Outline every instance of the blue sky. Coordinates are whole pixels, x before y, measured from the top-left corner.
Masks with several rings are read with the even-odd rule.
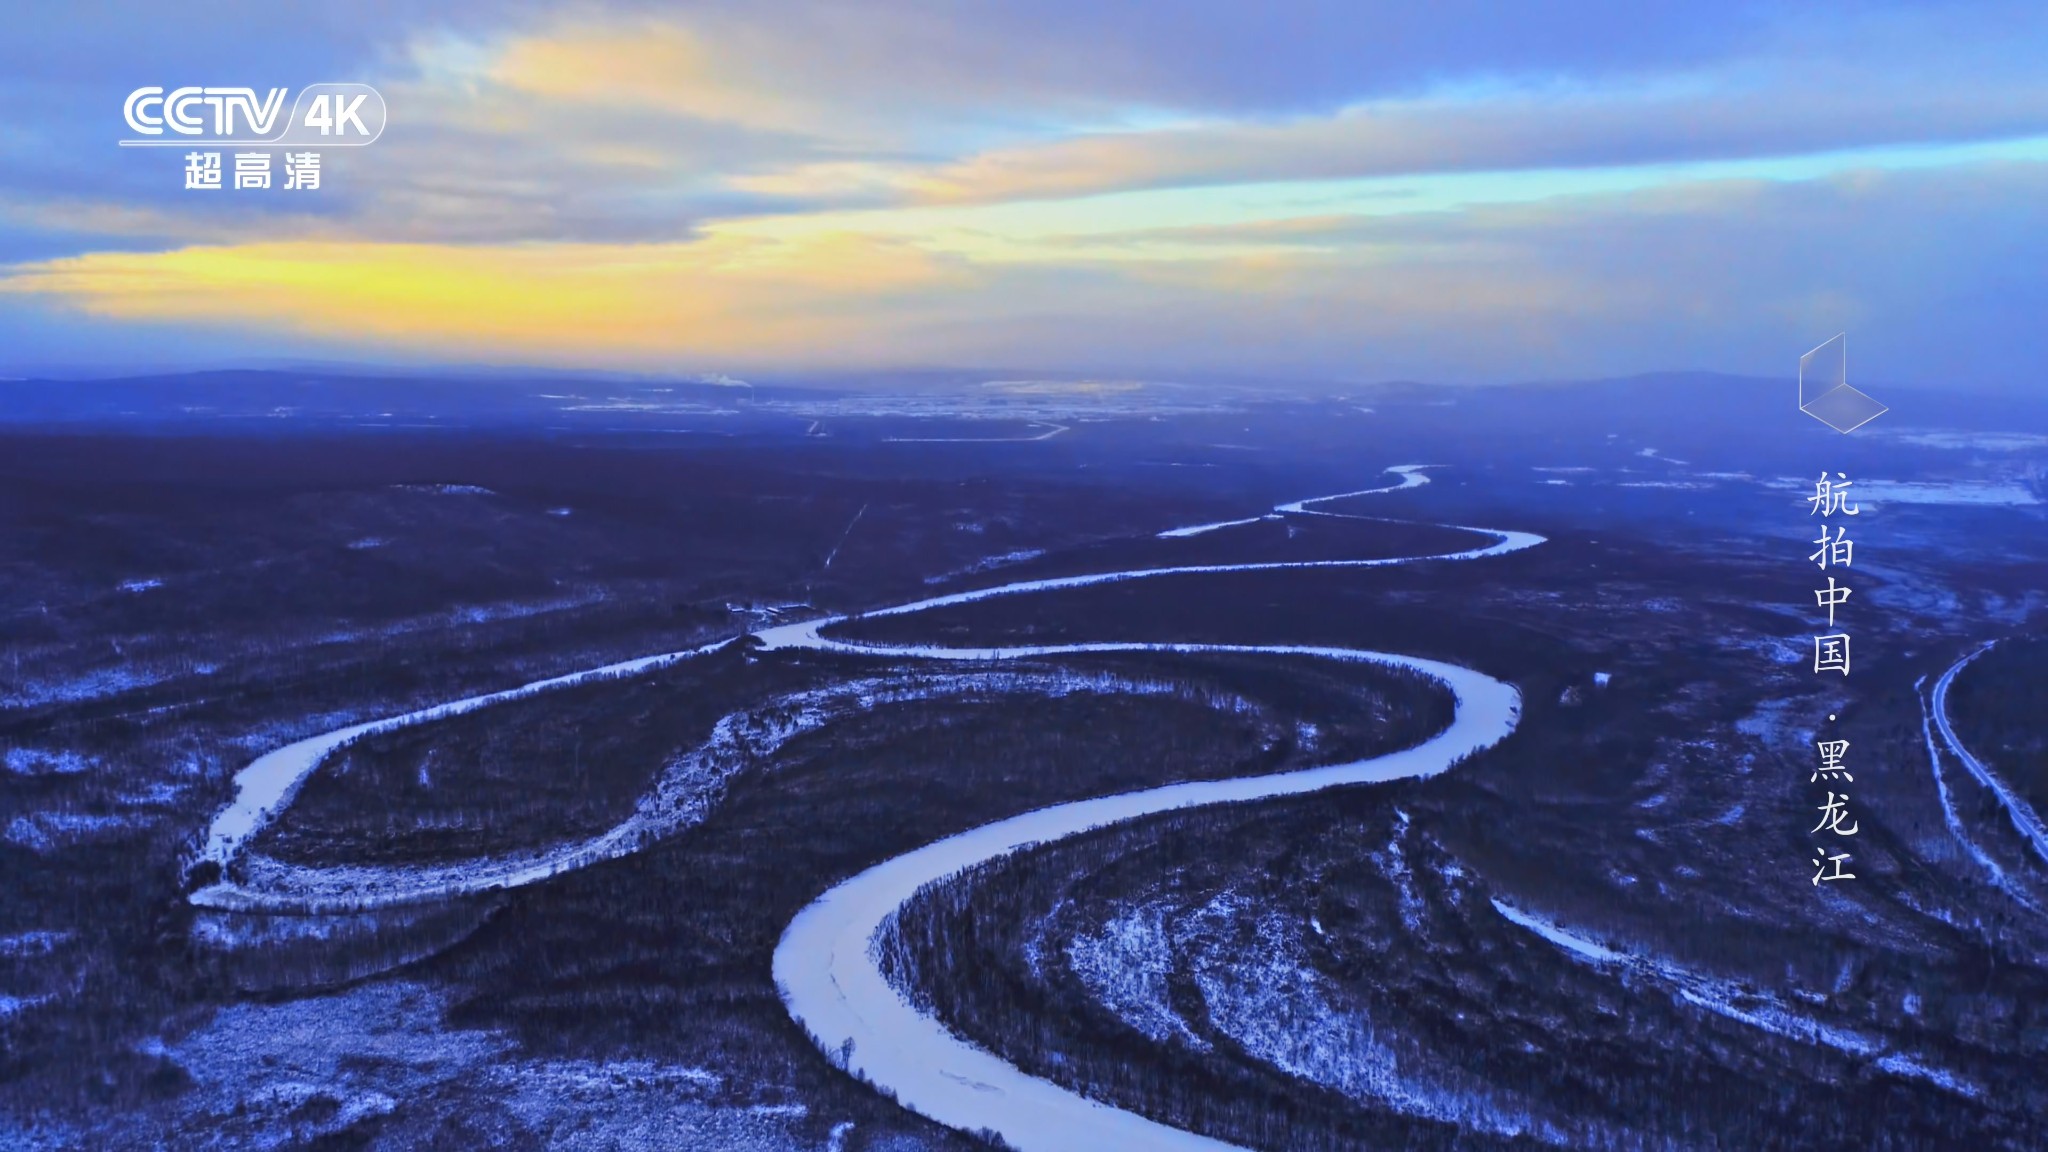
[[[963,366],[1125,373],[1501,381],[1693,368],[1782,376],[1803,349],[1848,329],[1860,378],[1990,390],[2036,389],[2048,360],[2048,9],[2038,4],[903,4],[210,4],[29,7],[0,49],[0,372],[216,365],[276,357],[706,371]],[[311,193],[185,191],[179,150],[120,149],[122,98],[140,85],[302,86],[321,81],[371,82],[386,95],[392,127],[369,149],[325,151],[323,188]]]

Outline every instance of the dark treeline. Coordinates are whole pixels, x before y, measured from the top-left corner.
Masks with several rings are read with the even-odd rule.
[[[996,1052],[1029,1072],[1114,1106],[1137,1111],[1155,1120],[1250,1147],[1296,1150],[1329,1150],[1389,1146],[1436,1149],[1512,1146],[1460,1137],[1452,1126],[1415,1123],[1354,1107],[1340,1097],[1248,1061],[1152,1040],[1104,1011],[1066,970],[1059,942],[1043,939],[1041,924],[1091,866],[1106,867],[1134,846],[1126,835],[1095,834],[1059,846],[1057,868],[1026,866],[1018,856],[995,861],[924,890],[888,923],[877,945],[884,970],[895,984],[964,1038]],[[1155,821],[1162,827],[1203,817],[1168,816]],[[1148,865],[1170,867],[1175,861],[1146,852]]]
[[[400,969],[448,990],[457,1006],[450,1025],[505,1027],[539,1053],[596,1059],[649,1058],[712,1068],[729,1078],[724,1100],[737,1105],[786,1102],[785,1090],[880,1128],[908,1122],[895,1108],[837,1073],[787,1019],[768,974],[774,941],[802,905],[851,872],[944,835],[1048,803],[1188,779],[1275,771],[1412,744],[1441,723],[1449,702],[1434,684],[1377,667],[1292,658],[1120,654],[975,667],[911,665],[908,674],[970,672],[1073,679],[1078,688],[1057,698],[1022,691],[913,701],[855,712],[737,775],[705,824],[641,853],[507,894],[492,916],[404,911],[361,917],[322,943],[245,923],[203,927],[180,907],[175,856],[190,849],[189,833],[166,821],[149,852],[82,844],[43,855],[10,896],[46,916],[72,898],[98,902],[74,921],[105,923],[105,935],[72,942],[61,963],[121,950],[81,971],[91,998],[27,1016],[6,1036],[17,1086],[64,1073],[72,1089],[115,1109],[163,1107],[185,1089],[176,1065],[120,1039],[258,987],[295,995]],[[444,722],[463,739],[439,746],[452,764],[505,720],[504,766],[512,772],[528,739],[555,749],[562,738],[617,728],[648,749],[690,736],[730,703],[751,708],[788,688],[877,674],[875,660],[805,652],[754,654],[737,647],[652,677],[536,696]],[[365,780],[321,781],[312,811],[383,819],[367,781],[383,771],[393,786],[418,778],[404,731],[366,742]],[[646,765],[633,763],[619,744],[615,796],[625,796]],[[454,790],[487,791],[506,782],[459,771],[445,778]],[[241,761],[216,754],[212,788]],[[1166,688],[1130,697],[1115,686],[1133,681]],[[141,942],[122,943],[135,919],[151,926]],[[534,809],[524,832],[556,826]]]
[[[771,981],[773,947],[791,918],[834,882],[888,857],[988,821],[1053,803],[1186,779],[1232,776],[1321,762],[1295,744],[1293,720],[1309,719],[1369,754],[1409,735],[1373,716],[1403,714],[1429,697],[1427,685],[1401,683],[1368,666],[1329,669],[1301,660],[1123,655],[1005,664],[998,672],[1100,674],[1178,685],[1174,693],[1132,697],[1084,690],[1053,698],[1019,694],[878,706],[791,741],[773,763],[738,776],[703,825],[641,853],[510,894],[505,911],[420,971],[458,992],[456,1022],[510,1028],[537,1050],[564,1054],[637,1053],[733,1071],[736,1084],[790,1084],[814,1099],[861,1101],[852,1116],[888,1116],[894,1107],[838,1071],[789,1020]],[[1213,696],[1247,696],[1260,707],[1250,713],[1212,707]],[[808,653],[761,658],[808,660]]]
[[[1868,1063],[1823,1046],[1798,1043],[1687,1004],[1667,986],[1589,967],[1499,915],[1428,828],[1439,819],[1430,784],[1167,815],[1008,857],[922,891],[889,926],[880,951],[891,978],[956,1031],[1038,1075],[1167,1122],[1261,1148],[1513,1147],[1517,1140],[1401,1115],[1383,1103],[1348,1099],[1250,1058],[1213,1019],[1192,974],[1196,958],[1177,947],[1168,1000],[1206,1047],[1151,1040],[1099,1004],[1069,966],[1066,943],[1140,907],[1197,910],[1229,892],[1250,918],[1206,926],[1195,942],[1257,970],[1273,940],[1251,927],[1271,916],[1297,927],[1299,955],[1336,996],[1333,1009],[1363,1023],[1438,1115],[1519,1118],[1574,1147],[1634,1148],[1663,1142],[1749,1148],[2024,1148],[2038,1145],[2043,1084],[2029,1080],[2040,1040],[2008,1032],[1995,1051],[1955,1039],[1955,1021],[1906,1021],[1900,1033],[1943,1066],[2000,1087],[1974,1100],[1915,1079],[1872,1074]],[[1912,962],[1909,954],[1870,957],[1883,996],[1928,995],[1966,975]],[[1851,994],[1797,1009],[1841,1027],[1864,1006]],[[1406,848],[1406,875],[1395,877],[1375,855],[1397,838]],[[2018,974],[2000,992],[2019,999],[2042,992],[2040,974]],[[1800,946],[1782,933],[1778,947],[1788,956]]]
[[[0,1018],[0,1096],[28,1107],[102,1116],[175,1098],[180,1080],[134,1046],[210,1005],[233,1001],[242,978],[194,953],[182,877],[212,817],[232,796],[231,774],[262,752],[316,732],[631,657],[692,647],[759,625],[762,605],[875,603],[922,593],[928,574],[967,566],[990,552],[1055,547],[1155,526],[1175,503],[1154,486],[988,476],[963,481],[956,469],[905,470],[896,451],[815,451],[766,463],[752,450],[675,453],[617,439],[339,433],[277,436],[274,421],[259,436],[147,436],[12,432],[0,437],[0,832],[0,936],[27,940],[0,958],[0,992],[24,1003]],[[657,766],[624,754],[590,763],[590,780],[540,789],[564,804],[565,826],[598,821]],[[362,959],[311,965],[310,984],[417,953],[404,931],[342,944]],[[864,504],[872,506],[827,573],[821,564]],[[492,819],[489,834],[518,835],[533,819]]]
[[[624,820],[668,766],[705,741],[722,715],[750,709],[817,683],[879,671],[877,662],[821,654],[808,661],[755,661],[739,646],[729,645],[656,672],[623,679],[608,678],[487,706],[461,715],[362,737],[335,752],[259,839],[257,849],[293,863],[328,864],[346,861],[402,863],[455,859],[549,845],[559,841],[596,835]]]

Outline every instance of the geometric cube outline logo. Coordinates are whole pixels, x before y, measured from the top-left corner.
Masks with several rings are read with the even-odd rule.
[[[1849,433],[1888,411],[1887,407],[1846,382],[1846,333],[1840,333],[1799,358],[1799,409],[1844,434]]]

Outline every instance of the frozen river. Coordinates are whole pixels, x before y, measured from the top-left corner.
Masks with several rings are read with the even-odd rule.
[[[865,645],[824,635],[841,616],[779,626],[759,633],[767,647],[865,653],[897,659],[980,662],[1094,652],[1228,652],[1401,667],[1435,678],[1456,695],[1455,719],[1445,730],[1420,745],[1370,759],[1247,778],[1184,783],[1047,807],[968,830],[884,862],[837,885],[801,912],[786,930],[773,957],[774,976],[791,1014],[828,1055],[849,1054],[847,1068],[915,1111],[958,1130],[997,1130],[1011,1146],[1036,1152],[1071,1152],[1078,1149],[1225,1149],[1233,1146],[1151,1121],[1043,1081],[956,1037],[890,985],[875,962],[872,944],[885,921],[920,889],[1023,846],[1048,843],[1102,826],[1175,809],[1296,794],[1332,787],[1434,775],[1508,735],[1520,716],[1516,689],[1469,668],[1397,654],[1320,646],[1106,643],[994,648]],[[263,884],[223,881],[195,892],[193,902],[206,907],[303,912],[403,903],[526,884],[635,849],[647,841],[639,815],[602,836],[516,856],[413,869],[318,869],[270,864]],[[328,754],[365,733],[426,722],[508,700],[603,677],[648,671],[708,651],[716,645],[599,667],[305,739],[260,757],[236,776],[236,800],[213,821],[203,858],[226,867],[285,806]],[[973,601],[1175,575],[1307,569],[1355,569],[1482,559],[1533,547],[1544,538],[1524,532],[1469,528],[1490,542],[1454,552],[1415,557],[1153,567],[1027,581],[928,599],[866,613],[867,617],[908,614]],[[1425,485],[1424,465],[1388,469],[1399,479],[1390,486],[1282,504],[1271,515],[1345,516],[1312,505]]]

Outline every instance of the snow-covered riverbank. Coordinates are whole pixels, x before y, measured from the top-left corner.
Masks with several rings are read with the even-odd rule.
[[[1017,649],[906,649],[903,654],[950,659],[981,659],[1108,651],[1235,652],[1381,663],[1430,675],[1450,686],[1458,701],[1452,726],[1421,745],[1376,758],[1274,775],[1188,783],[1049,807],[973,829],[877,865],[827,892],[793,921],[774,953],[775,979],[792,1014],[827,1053],[851,1053],[846,1066],[917,1112],[957,1129],[996,1129],[1012,1147],[1038,1152],[1124,1148],[1211,1150],[1234,1147],[1110,1107],[1033,1076],[954,1036],[940,1021],[921,1012],[885,980],[871,947],[883,923],[922,887],[1027,845],[1048,843],[1095,828],[1168,810],[1305,793],[1336,786],[1433,775],[1508,735],[1519,717],[1519,695],[1513,687],[1470,669],[1417,658],[1336,648],[1146,644],[1087,644]]]
[[[872,949],[881,926],[921,888],[1028,845],[1047,843],[1106,825],[1175,809],[1304,793],[1331,787],[1434,775],[1507,736],[1520,716],[1520,700],[1515,688],[1469,668],[1400,655],[1330,647],[1111,643],[999,648],[887,647],[840,641],[820,634],[835,620],[791,624],[762,634],[769,647],[799,647],[933,659],[977,661],[1109,651],[1229,652],[1377,663],[1430,675],[1450,688],[1458,701],[1452,725],[1421,745],[1375,758],[1275,775],[1181,784],[1048,807],[970,830],[882,863],[836,886],[798,915],[779,942],[774,959],[775,980],[791,1013],[825,1052],[844,1059],[847,1068],[921,1114],[957,1129],[998,1131],[1009,1146],[1036,1152],[1133,1148],[1204,1152],[1235,1147],[1112,1107],[1028,1074],[958,1037],[888,983]],[[896,615],[984,599],[1166,575],[1334,567],[1356,568],[1497,556],[1544,542],[1529,533],[1468,529],[1496,538],[1493,544],[1435,556],[1390,559],[1172,567],[1030,581],[931,599],[867,615]],[[1419,466],[1404,466],[1400,485],[1341,495],[1347,497],[1426,484]],[[1280,513],[1317,514],[1306,506],[1339,496],[1281,504]]]
[[[793,920],[776,949],[773,973],[790,1011],[827,1054],[850,1054],[846,1066],[921,1114],[958,1129],[1000,1131],[1012,1147],[1063,1151],[1098,1148],[1225,1149],[1231,1145],[1149,1121],[1038,1079],[953,1036],[939,1021],[916,1010],[882,975],[871,951],[877,930],[918,888],[1028,844],[1049,842],[1101,826],[1174,809],[1303,793],[1338,786],[1433,775],[1508,735],[1520,716],[1516,689],[1469,668],[1402,655],[1331,647],[1122,643],[966,648],[870,645],[823,635],[849,617],[836,616],[774,627],[757,634],[766,647],[861,653],[901,659],[985,661],[1099,652],[1225,652],[1379,664],[1418,672],[1443,682],[1456,697],[1455,719],[1444,731],[1418,746],[1371,759],[1267,776],[1180,784],[1043,808],[964,832],[877,865],[828,891]],[[285,807],[325,756],[360,735],[449,717],[487,705],[600,678],[638,674],[717,648],[716,644],[592,669],[305,739],[260,757],[236,776],[237,799],[212,822],[203,859],[225,866]],[[1469,528],[1493,542],[1449,553],[1417,557],[1170,566],[1034,580],[941,596],[866,613],[867,617],[900,615],[992,598],[1175,575],[1371,567],[1489,558],[1536,546],[1544,538],[1524,532]],[[390,889],[393,900],[409,901],[531,883],[637,847],[655,830],[626,823],[601,837],[516,861],[480,862],[423,870]],[[361,904],[367,894],[354,882],[332,893],[315,871],[266,863],[264,886],[218,883],[193,894],[199,906],[286,911]],[[1425,485],[1424,464],[1393,468],[1398,484],[1279,505],[1273,514],[1320,515],[1310,504]]]

